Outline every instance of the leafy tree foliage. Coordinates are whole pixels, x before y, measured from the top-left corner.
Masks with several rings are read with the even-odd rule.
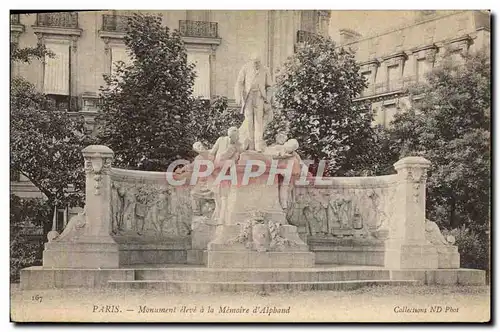
[[[239,127],[245,118],[239,111],[228,108],[228,98],[220,96],[215,98],[210,102],[203,100],[196,100],[192,113],[192,120],[189,125],[189,134],[192,135],[192,142],[200,141],[208,148],[210,148],[220,136],[227,135],[227,129],[233,126]]]
[[[101,88],[100,95],[102,99],[101,113],[97,120],[99,127],[98,136],[102,144],[109,146],[115,152],[116,164],[130,169],[145,168],[151,170],[165,170],[172,161],[190,154],[192,141],[187,137],[190,124],[193,120],[191,116],[192,108],[197,106],[191,95],[195,78],[194,65],[188,64],[186,50],[178,30],[171,31],[168,27],[162,26],[161,17],[136,14],[128,19],[128,30],[124,41],[133,63],[128,67],[122,62],[117,65],[115,75],[105,76],[106,86]]]
[[[489,255],[490,242],[489,237],[485,234],[466,227],[465,224],[459,227],[451,230],[444,230],[444,235],[452,235],[455,237],[456,241],[455,245],[457,245],[460,256],[460,266],[463,268],[488,269],[490,256]]]
[[[50,229],[51,209],[49,205],[44,201],[39,199],[22,199],[11,193],[10,198],[10,271],[11,282],[16,282],[19,278],[19,273],[22,268],[34,265],[41,265],[42,261],[43,241],[34,241],[25,235],[22,231],[34,227],[41,227],[45,230]]]
[[[427,83],[413,88],[413,94],[422,96],[420,100],[410,111],[396,115],[390,132],[391,138],[400,148],[400,156],[413,155],[421,155],[432,162],[428,180],[427,207],[429,217],[444,226],[454,228],[464,224],[476,231],[486,231],[490,218],[490,96],[490,59],[488,53],[480,52],[464,57],[464,65],[458,65],[448,57],[443,60],[441,64],[427,76]]]
[[[35,47],[31,47],[19,48],[15,42],[11,42],[10,55],[11,61],[23,62],[24,63],[31,63],[33,58],[40,60],[44,59],[46,55],[47,56],[54,57],[54,53],[47,49],[44,44],[39,44]]]
[[[328,174],[333,175],[345,175],[364,169],[370,160],[365,160],[367,152],[374,143],[373,139],[374,133],[371,125],[373,118],[371,110],[364,105],[356,105],[353,101],[360,93],[366,85],[365,80],[359,72],[359,68],[352,53],[336,46],[330,38],[319,37],[314,42],[302,45],[285,63],[277,78],[276,100],[283,110],[277,114],[270,126],[267,137],[274,135],[276,130],[287,128],[289,136],[297,139],[301,145],[298,151],[304,159],[328,159]]]

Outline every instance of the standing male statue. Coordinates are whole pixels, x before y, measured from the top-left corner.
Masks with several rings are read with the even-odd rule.
[[[250,150],[263,151],[265,147],[263,136],[266,123],[271,115],[271,108],[270,104],[271,96],[270,89],[272,84],[269,70],[262,65],[260,57],[256,54],[252,56],[251,61],[244,65],[240,71],[237,80],[235,88],[235,94],[236,104],[241,107],[241,112],[246,117],[240,129],[240,136],[242,141],[248,140],[249,144],[248,149]]]

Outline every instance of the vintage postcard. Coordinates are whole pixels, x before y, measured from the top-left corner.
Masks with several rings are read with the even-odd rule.
[[[468,322],[485,323],[491,321],[490,285],[491,85],[490,10],[353,11],[319,10],[202,10],[10,11],[10,289],[12,322]]]

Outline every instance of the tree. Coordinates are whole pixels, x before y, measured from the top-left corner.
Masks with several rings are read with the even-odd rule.
[[[165,170],[172,161],[190,153],[192,143],[187,130],[190,124],[193,104],[192,92],[195,77],[194,65],[188,64],[186,50],[179,32],[162,26],[160,16],[135,15],[128,18],[128,29],[124,41],[133,64],[127,66],[122,62],[118,63],[115,75],[105,76],[106,86],[101,88],[100,96],[102,100],[101,113],[97,119],[99,126],[98,136],[102,144],[109,146],[115,153],[116,164],[122,167],[135,169],[143,167],[152,170]]]
[[[83,117],[72,116],[65,111],[60,111],[54,108],[48,101],[45,95],[37,91],[34,85],[19,77],[12,77],[11,82],[11,98],[10,102],[11,122],[11,158],[10,165],[11,169],[24,175],[46,196],[49,204],[63,207],[83,205],[84,176],[81,150],[93,140],[85,134]],[[13,61],[30,62],[32,58],[39,58],[46,55],[52,56],[42,45],[36,48],[17,49],[11,53]]]
[[[18,281],[20,269],[28,266],[41,264],[44,235],[41,241],[35,241],[22,233],[29,226],[42,227],[45,235],[50,228],[54,207],[81,206],[83,202],[84,175],[81,151],[85,146],[91,143],[92,139],[85,134],[83,118],[70,116],[66,111],[60,111],[51,105],[45,95],[37,91],[34,85],[19,77],[12,77],[10,94],[11,154],[10,162],[11,172],[23,174],[46,196],[46,200],[32,199],[22,199],[11,193],[10,200],[10,251],[11,281]],[[15,44],[11,44],[11,61],[30,63],[32,59],[41,59],[46,56],[55,56],[41,44],[34,48],[18,48]]]
[[[433,162],[429,172],[427,191],[427,213],[429,218],[434,220],[444,227],[455,228],[464,225],[476,231],[483,232],[489,228],[490,212],[490,99],[490,58],[488,53],[483,51],[465,56],[463,65],[459,65],[446,56],[441,64],[427,76],[427,83],[413,87],[412,94],[421,96],[420,101],[409,111],[395,116],[390,132],[391,137],[400,147],[400,156],[413,155],[420,155]]]
[[[289,136],[298,140],[300,144],[299,152],[304,159],[313,159],[317,161],[323,159],[328,160],[328,174],[333,175],[344,175],[359,171],[366,167],[368,162],[366,153],[374,143],[374,133],[371,125],[373,118],[371,110],[365,105],[354,104],[353,99],[357,97],[366,85],[365,80],[359,72],[359,68],[352,53],[336,46],[330,38],[318,37],[315,41],[301,46],[285,63],[277,78],[276,100],[282,109],[269,126],[271,132],[266,135],[274,135],[276,130],[287,128]]]
[[[22,232],[32,227],[47,226],[52,214],[50,206],[40,199],[22,199],[11,193],[10,198],[10,271],[11,282],[15,282],[19,280],[19,276],[20,270],[28,266],[41,265],[42,261],[43,241],[33,241]]]

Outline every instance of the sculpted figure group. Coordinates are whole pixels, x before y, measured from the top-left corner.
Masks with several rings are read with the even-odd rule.
[[[230,161],[240,164],[248,160],[256,160],[263,161],[269,166],[273,160],[278,160],[283,163],[294,161],[293,174],[299,174],[301,169],[301,160],[296,151],[299,146],[297,140],[288,138],[284,133],[277,134],[275,144],[266,147],[263,136],[266,125],[272,120],[271,98],[271,89],[272,85],[270,72],[262,63],[259,55],[253,55],[250,61],[243,66],[239,73],[235,88],[236,103],[240,106],[240,112],[246,116],[240,128],[232,127],[227,130],[227,135],[219,137],[211,149],[207,149],[201,142],[194,143],[193,148],[197,155],[193,163],[175,171],[178,175],[192,172],[197,161],[203,160],[212,162],[215,170],[213,174],[217,174],[226,161]],[[215,201],[215,207],[211,220],[216,224],[224,224],[227,200],[230,186],[220,183],[214,184],[215,175],[198,180],[191,190],[193,215],[201,215],[202,208],[206,202],[211,200]],[[279,184],[279,200],[283,210],[287,208],[289,194],[291,189],[289,185],[284,183],[280,177]],[[207,168],[197,170],[203,172]]]

